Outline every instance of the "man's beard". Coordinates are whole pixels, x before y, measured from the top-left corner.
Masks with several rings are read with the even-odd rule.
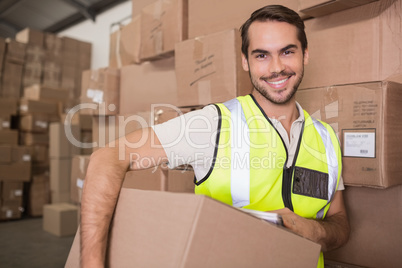
[[[274,99],[274,97],[270,95],[268,91],[264,89],[264,87],[259,85],[258,82],[258,77],[257,79],[252,76],[250,71],[249,70],[249,75],[252,83],[255,89],[264,97],[271,102],[275,104],[285,104],[289,102],[293,97],[297,91],[298,88],[303,78],[304,74],[304,68],[303,68],[300,76],[296,82],[292,89],[287,96],[283,99],[277,100],[279,99]],[[282,72],[274,74],[271,76],[267,78],[262,77],[261,80],[265,80],[264,81],[272,79],[279,77],[289,77],[293,75],[295,75],[295,73],[288,73],[284,71],[282,71]]]

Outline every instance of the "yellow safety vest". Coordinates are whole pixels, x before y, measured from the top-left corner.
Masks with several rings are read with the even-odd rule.
[[[252,95],[246,95],[221,104],[216,104],[220,118],[218,125],[218,132],[213,164],[207,176],[198,180],[195,190],[196,194],[204,194],[229,205],[262,211],[270,211],[287,207],[302,217],[313,219],[323,219],[328,211],[331,202],[337,189],[342,167],[340,146],[336,134],[329,125],[313,118],[304,110],[305,119],[292,165],[288,169],[286,166],[288,153],[281,137]],[[324,267],[322,252],[317,267]]]

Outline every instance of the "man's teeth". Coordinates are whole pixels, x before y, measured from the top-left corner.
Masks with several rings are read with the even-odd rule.
[[[288,77],[284,79],[279,81],[273,82],[275,81],[269,82],[267,83],[271,84],[276,85],[283,83],[290,78]]]

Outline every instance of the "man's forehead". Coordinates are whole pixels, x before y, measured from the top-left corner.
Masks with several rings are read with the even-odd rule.
[[[297,28],[293,25],[285,22],[271,21],[254,21],[250,26],[248,35],[250,48],[253,47],[259,47],[262,45],[269,45],[282,47],[290,44],[294,44],[300,47],[300,42],[298,39]]]

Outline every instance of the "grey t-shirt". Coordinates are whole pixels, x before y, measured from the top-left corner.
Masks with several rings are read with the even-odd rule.
[[[161,124],[152,126],[161,143],[166,153],[169,163],[169,168],[174,168],[187,163],[193,167],[197,180],[200,180],[206,176],[210,169],[214,155],[218,127],[219,117],[217,109],[214,105],[208,105],[202,109],[190,112]],[[286,130],[282,125],[280,121],[273,118],[269,118],[278,131],[282,138],[288,151],[288,156],[287,167],[292,164],[303,124],[304,120],[304,114],[300,105],[296,103],[300,116],[292,124],[289,138]],[[338,186],[338,190],[343,190],[344,186],[342,176]]]

